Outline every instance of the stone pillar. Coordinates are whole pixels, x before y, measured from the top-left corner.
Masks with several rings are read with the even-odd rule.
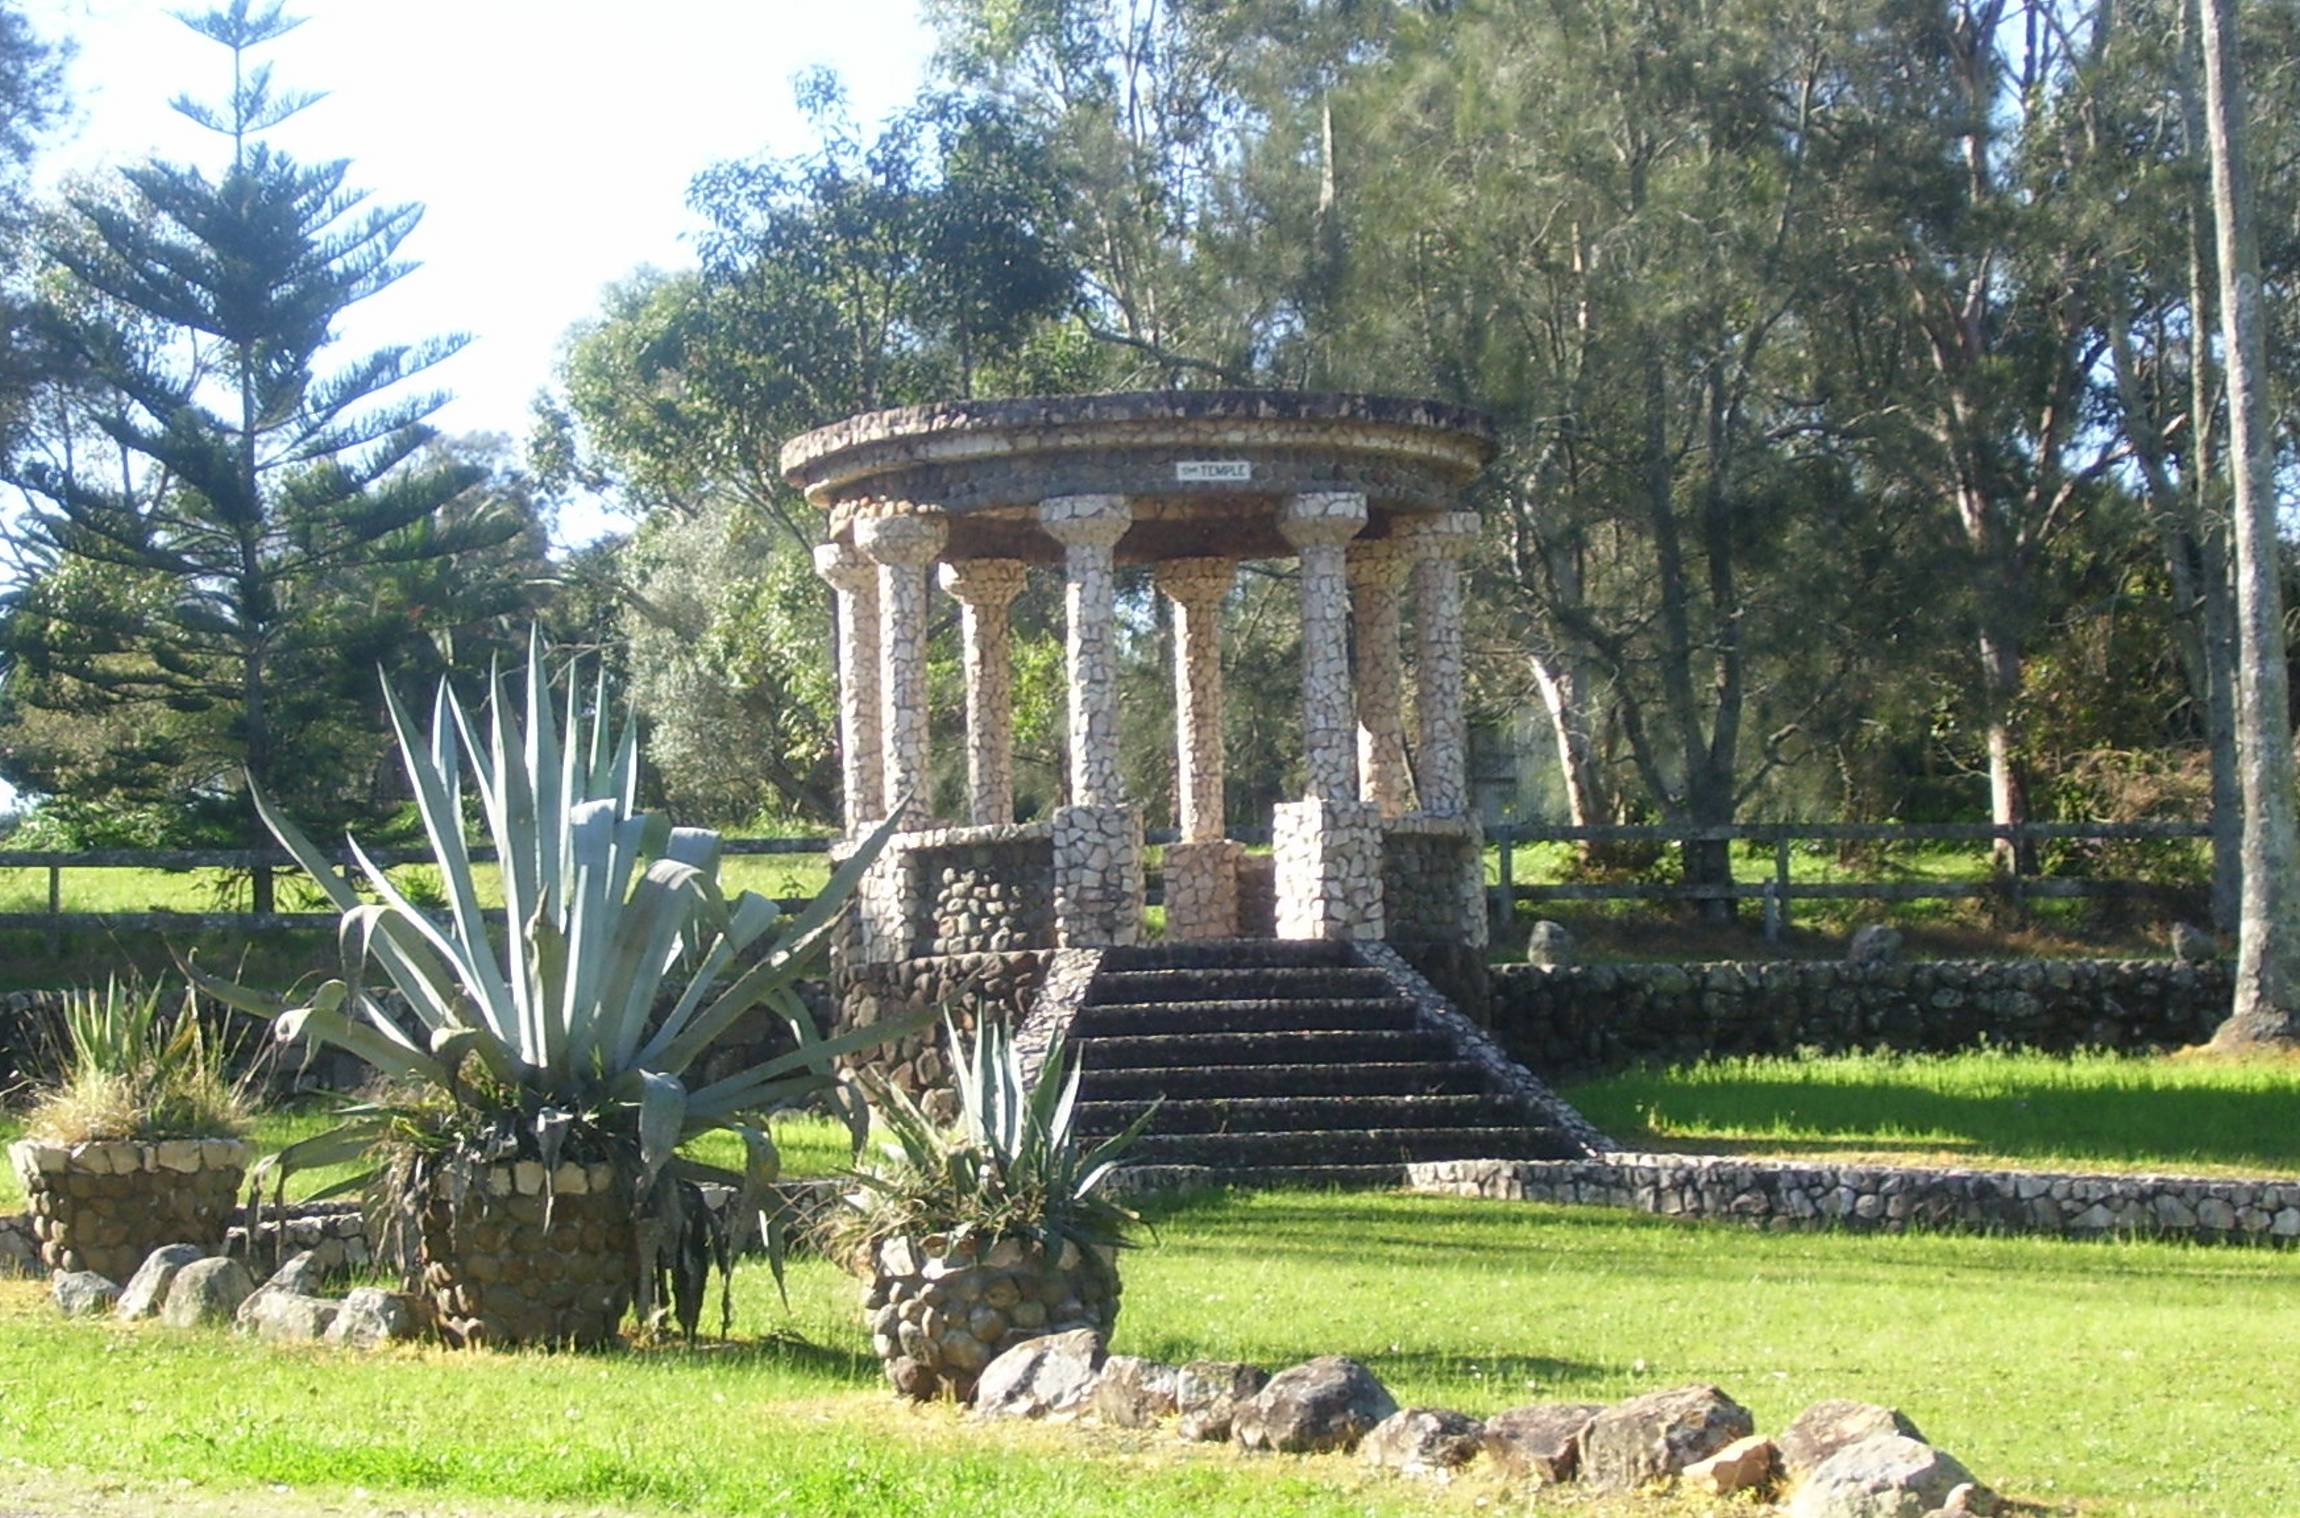
[[[1404,734],[1399,594],[1409,563],[1393,538],[1354,542],[1346,550],[1357,674],[1357,757],[1362,800],[1376,807],[1385,820],[1395,820],[1411,810],[1412,786]]]
[[[1025,583],[1026,566],[1019,560],[984,559],[942,564],[939,573],[941,586],[962,604],[970,816],[975,825],[1007,824],[1013,821],[1011,604]]]
[[[1401,525],[1412,557],[1417,613],[1417,710],[1419,746],[1418,787],[1422,809],[1433,816],[1465,816],[1472,810],[1467,769],[1467,729],[1463,693],[1463,605],[1459,561],[1476,541],[1480,521],[1474,513],[1458,512],[1411,519]]]
[[[1045,531],[1064,546],[1069,757],[1071,804],[1057,809],[1052,820],[1058,944],[1064,947],[1125,946],[1138,941],[1143,897],[1142,848],[1140,818],[1126,802],[1119,764],[1114,548],[1132,520],[1124,498],[1113,494],[1051,498],[1039,505],[1039,519]]]
[[[1367,522],[1365,496],[1355,493],[1315,493],[1294,496],[1281,510],[1278,529],[1298,553],[1300,569],[1303,719],[1308,799],[1331,802],[1357,801],[1356,726],[1347,648],[1348,588],[1345,567],[1345,545]]]
[[[879,565],[884,817],[901,810],[906,830],[924,827],[930,818],[927,664],[928,601],[927,571],[947,540],[947,522],[938,510],[884,510],[857,518],[854,529],[857,546]]]
[[[1272,818],[1279,937],[1379,939],[1383,935],[1382,836],[1378,809],[1358,799],[1357,722],[1352,695],[1347,638],[1349,616],[1345,545],[1367,522],[1365,497],[1354,492],[1297,495],[1282,508],[1278,527],[1300,556],[1302,610],[1303,713],[1308,793],[1303,801],[1278,805]]]
[[[840,688],[840,731],[844,820],[849,834],[861,833],[883,815],[884,795],[880,724],[880,635],[877,575],[871,562],[852,546],[831,542],[814,549],[815,570],[835,590]]]
[[[1162,562],[1154,572],[1158,588],[1174,604],[1176,725],[1177,730],[1176,809],[1180,841],[1165,850],[1166,936],[1176,940],[1227,938],[1238,933],[1238,864],[1244,848],[1225,837],[1219,607],[1234,583],[1235,561],[1221,558],[1195,558]]]

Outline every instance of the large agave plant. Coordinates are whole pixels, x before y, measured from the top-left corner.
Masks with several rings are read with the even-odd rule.
[[[866,1257],[875,1244],[894,1237],[1035,1238],[1057,1253],[1064,1242],[1111,1248],[1125,1244],[1140,1219],[1104,1188],[1153,1116],[1148,1110],[1123,1131],[1091,1143],[1075,1128],[1080,1075],[1057,1039],[1033,1076],[1006,1029],[987,1023],[969,1046],[956,1027],[946,1022],[960,1112],[952,1125],[939,1125],[905,1092],[868,1073],[859,1077],[889,1143],[886,1161],[855,1172],[859,1188],[832,1222],[836,1244],[853,1257]]]
[[[823,1040],[795,991],[888,828],[867,840],[804,911],[789,916],[754,892],[725,897],[718,883],[720,837],[638,809],[635,732],[609,721],[604,678],[587,694],[571,668],[558,713],[540,642],[530,645],[521,721],[499,676],[482,727],[442,681],[426,738],[387,685],[388,708],[446,902],[437,918],[409,901],[355,839],[348,845],[375,900],[369,900],[260,792],[256,804],[273,833],[339,909],[340,973],[296,1005],[192,971],[213,994],[269,1019],[281,1043],[332,1043],[368,1061],[403,1094],[348,1109],[340,1126],[287,1148],[258,1168],[258,1184],[306,1167],[406,1158],[411,1147],[433,1168],[516,1158],[622,1158],[635,1166],[643,1235],[651,1222],[663,1258],[693,1257],[694,1239],[679,1237],[679,1182],[719,1181],[740,1187],[739,1218],[780,1169],[766,1115],[820,1094],[844,1108],[860,1143],[869,1116],[859,1095],[837,1081],[837,1057],[905,1029],[888,1025]],[[755,1066],[693,1087],[687,1077],[699,1057],[747,1013],[764,1004],[788,1023],[794,1048]],[[465,768],[500,869],[505,927],[491,932],[465,831]],[[739,1175],[680,1156],[681,1144],[720,1128],[740,1135],[748,1158]],[[378,999],[379,977],[397,992],[405,1017]],[[346,1191],[374,1178],[372,1166],[328,1189]],[[781,1232],[769,1226],[767,1244],[780,1275]]]

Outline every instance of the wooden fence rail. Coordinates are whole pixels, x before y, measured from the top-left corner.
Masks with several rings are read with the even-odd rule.
[[[1519,902],[1633,900],[1756,900],[1762,902],[1767,938],[1785,934],[1793,900],[1918,900],[2005,896],[2014,900],[2092,898],[2169,900],[2185,888],[2156,882],[2012,874],[1984,881],[1794,882],[1793,845],[1799,841],[1889,843],[2179,840],[2208,838],[2211,826],[2203,822],[2142,823],[1929,824],[1751,823],[1697,827],[1666,824],[1594,826],[1515,824],[1488,828],[1486,842],[1496,851],[1498,882],[1488,887],[1489,906],[1504,921]],[[48,899],[46,912],[0,912],[0,931],[41,931],[53,956],[63,931],[266,931],[328,928],[336,920],[333,912],[65,912],[61,879],[65,869],[254,870],[293,866],[285,851],[238,849],[101,849],[66,852],[0,849],[0,869],[45,869]],[[1773,852],[1769,878],[1716,884],[1648,881],[1519,883],[1515,855],[1524,846],[1559,842],[1736,843],[1770,844]],[[829,853],[835,837],[726,838],[722,847],[728,856],[811,855]],[[427,848],[371,850],[378,865],[431,863]],[[1237,828],[1229,836],[1250,845],[1267,844],[1268,829]],[[1176,842],[1172,829],[1147,832],[1151,845]],[[348,869],[356,864],[348,850],[330,850],[330,860]],[[476,862],[494,861],[494,849],[476,845],[469,852]]]

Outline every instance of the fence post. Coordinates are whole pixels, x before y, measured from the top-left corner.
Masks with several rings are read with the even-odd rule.
[[[49,922],[44,933],[44,944],[47,957],[53,959],[59,957],[61,952],[61,867],[52,863],[48,868],[48,904]]]
[[[1775,839],[1774,877],[1765,905],[1764,935],[1767,941],[1778,943],[1784,939],[1788,930],[1791,856],[1789,837],[1784,833]]]
[[[1515,830],[1512,826],[1499,830],[1499,881],[1498,898],[1493,915],[1492,935],[1497,939],[1503,938],[1513,922],[1515,909],[1513,847]]]

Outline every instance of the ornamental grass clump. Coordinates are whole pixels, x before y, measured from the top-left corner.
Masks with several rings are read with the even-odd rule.
[[[914,1398],[970,1398],[980,1371],[999,1353],[1030,1337],[1077,1328],[1111,1331],[1120,1303],[1115,1251],[1129,1243],[1140,1218],[1110,1194],[1107,1184],[1148,1122],[1148,1113],[1119,1133],[1090,1144],[1076,1129],[1079,1077],[1056,1040],[1034,1077],[1006,1031],[987,1024],[969,1050],[955,1027],[947,1026],[959,1112],[949,1127],[934,1122],[907,1093],[868,1073],[859,1077],[887,1139],[876,1161],[852,1173],[855,1189],[824,1223],[830,1250],[866,1281],[863,1296],[875,1347],[896,1390]]]
[[[559,703],[538,640],[529,648],[522,714],[499,677],[482,725],[443,682],[425,736],[387,687],[386,700],[446,906],[437,916],[415,905],[354,839],[348,846],[377,901],[363,896],[266,797],[256,802],[271,830],[339,909],[340,973],[298,1004],[220,985],[236,1004],[270,1017],[279,1042],[329,1042],[368,1060],[388,1082],[384,1095],[346,1110],[341,1126],[291,1146],[259,1168],[259,1185],[305,1167],[371,1161],[335,1190],[366,1184],[389,1220],[415,1228],[424,1278],[447,1338],[464,1343],[601,1343],[633,1303],[649,1324],[661,1289],[690,1335],[711,1273],[726,1279],[731,1252],[757,1218],[779,1280],[784,1240],[760,1194],[780,1170],[768,1114],[813,1099],[842,1108],[859,1140],[868,1114],[838,1075],[837,1057],[916,1025],[896,1023],[822,1039],[796,987],[816,965],[838,911],[892,827],[863,842],[806,910],[787,916],[757,893],[722,894],[719,835],[639,810],[635,731],[610,722],[604,676],[587,694],[571,668]],[[788,1028],[787,1050],[699,1085],[687,1078],[703,1053],[761,1007]],[[479,816],[500,868],[503,923],[492,928],[464,833],[467,765]],[[679,1152],[691,1139],[724,1128],[742,1137],[747,1158],[740,1173],[704,1164]],[[731,1200],[711,1206],[703,1188],[716,1182]]]
[[[187,1138],[232,1138],[246,1132],[251,1115],[247,1093],[231,1074],[225,1040],[201,1021],[192,993],[182,993],[172,1013],[165,1010],[170,998],[163,984],[123,983],[114,977],[101,990],[79,987],[68,994],[52,1035],[54,1076],[40,1087],[26,1119],[26,1136],[49,1143],[72,1144],[109,1140],[152,1141]]]

